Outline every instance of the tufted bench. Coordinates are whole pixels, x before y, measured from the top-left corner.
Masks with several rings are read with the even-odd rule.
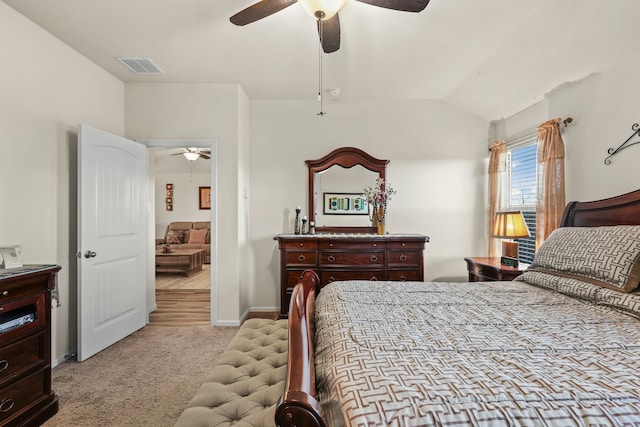
[[[249,319],[244,323],[204,382],[177,421],[175,427],[245,426],[260,427],[275,426],[274,414],[277,403],[283,392],[287,366],[288,339],[287,320]]]

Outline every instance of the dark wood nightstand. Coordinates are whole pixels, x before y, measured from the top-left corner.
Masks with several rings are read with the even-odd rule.
[[[527,264],[520,264],[517,268],[501,265],[500,261],[500,257],[466,257],[465,260],[467,264],[468,276],[468,280],[471,282],[482,281],[511,281],[520,275],[529,265]]]

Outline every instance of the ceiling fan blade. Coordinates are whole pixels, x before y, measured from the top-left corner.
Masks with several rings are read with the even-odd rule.
[[[326,20],[317,20],[318,31],[323,50],[326,53],[331,53],[337,51],[340,47],[340,27],[339,16],[336,12],[334,16]]]
[[[206,159],[210,159],[210,156],[206,154],[204,154],[201,152],[200,151],[199,155],[201,158]]]
[[[428,4],[430,0],[357,0],[357,1],[379,7],[396,10],[410,12],[420,12],[425,9]]]
[[[243,26],[271,15],[297,2],[297,0],[263,0],[250,6],[237,13],[230,18],[230,20],[234,25]]]

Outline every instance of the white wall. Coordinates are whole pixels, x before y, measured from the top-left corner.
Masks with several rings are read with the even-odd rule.
[[[304,160],[320,158],[337,147],[356,146],[375,157],[389,160],[387,179],[398,192],[390,204],[387,225],[388,232],[422,233],[431,237],[425,252],[425,279],[462,279],[467,275],[463,256],[484,254],[485,165],[488,155],[486,144],[489,124],[441,101],[351,102],[333,102],[326,106],[327,116],[317,117],[317,102],[311,101],[252,101],[251,109],[251,240],[254,247],[256,279],[252,305],[279,306],[279,255],[274,236],[284,232],[291,232],[295,207],[300,205],[307,216],[307,168]]]
[[[217,254],[217,261],[212,260],[212,274],[214,282],[214,298],[212,314],[218,324],[236,324],[244,310],[240,305],[241,275],[248,274],[239,270],[251,267],[240,263],[241,258],[240,241],[246,222],[245,213],[238,208],[240,195],[244,192],[241,186],[241,176],[246,176],[248,170],[239,149],[242,106],[247,101],[244,92],[236,85],[210,84],[178,84],[135,83],[126,85],[126,137],[137,140],[215,140],[217,146],[216,175],[212,177],[216,191],[212,202],[218,206],[212,225],[212,254]]]
[[[524,133],[535,132],[537,126],[547,120],[557,117],[571,117],[575,120],[562,132],[565,143],[565,166],[567,202],[575,200],[581,201],[594,200],[629,192],[640,188],[640,172],[637,165],[640,158],[640,145],[629,148],[612,158],[610,165],[605,165],[604,161],[608,148],[616,148],[632,134],[631,125],[640,121],[637,112],[637,101],[633,95],[640,90],[640,81],[636,75],[639,60],[633,60],[628,63],[598,74],[591,75],[579,81],[562,85],[548,93],[544,101],[504,120],[495,122],[492,127],[495,139],[509,139]],[[640,140],[636,135],[633,141]]]
[[[124,84],[119,81],[0,1],[0,44],[2,76],[0,81],[0,198],[2,205],[0,212],[0,244],[22,244],[22,263],[53,263],[62,265],[62,269],[58,276],[62,306],[53,310],[53,333],[52,346],[53,358],[58,361],[65,355],[76,350],[76,218],[77,124],[82,123],[120,135],[124,134]]]

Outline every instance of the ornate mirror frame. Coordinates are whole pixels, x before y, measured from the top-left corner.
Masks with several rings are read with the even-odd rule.
[[[386,180],[386,165],[391,161],[375,158],[358,148],[350,147],[343,147],[334,150],[323,157],[315,160],[305,160],[308,167],[308,209],[310,220],[316,222],[315,197],[315,174],[326,170],[337,165],[345,168],[349,168],[359,165],[373,172],[377,172],[380,178]],[[369,226],[316,226],[316,233],[377,233],[376,228]]]

